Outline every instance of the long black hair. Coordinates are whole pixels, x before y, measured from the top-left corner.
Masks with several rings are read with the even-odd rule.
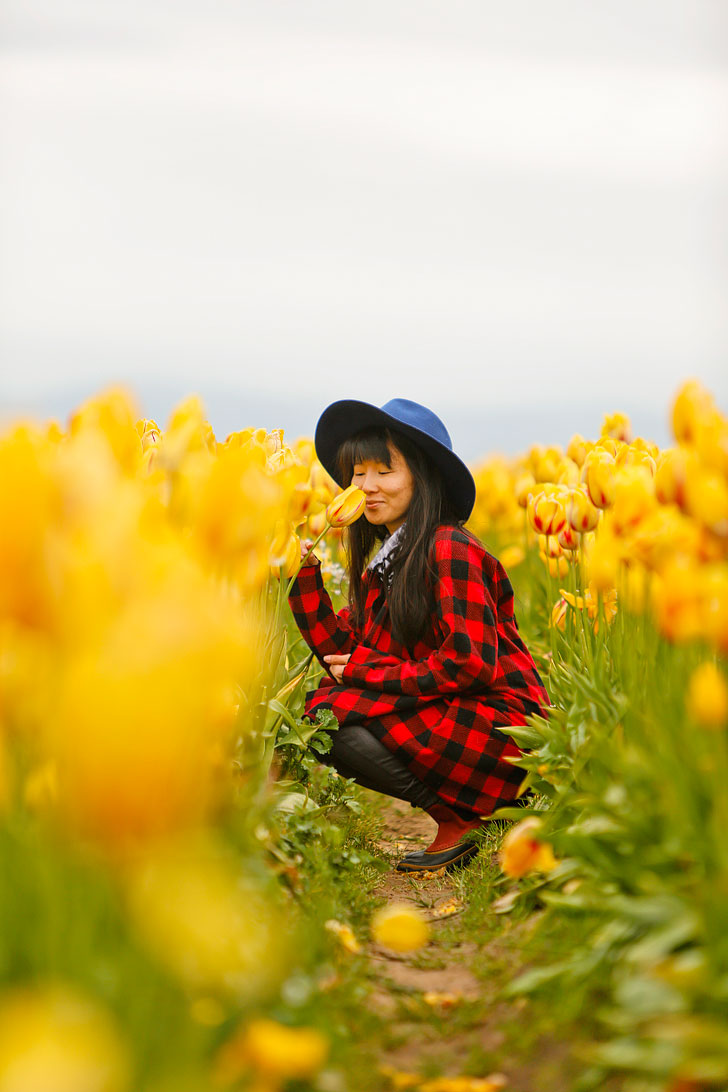
[[[449,499],[442,474],[421,448],[401,432],[371,426],[343,443],[337,452],[338,480],[346,486],[351,482],[355,464],[371,460],[391,466],[390,445],[402,454],[413,477],[413,494],[397,547],[391,557],[391,578],[388,584],[387,597],[393,636],[403,646],[411,648],[424,636],[434,607],[433,581],[434,573],[432,550],[435,531],[441,524],[460,525]],[[364,516],[344,530],[348,564],[350,607],[355,625],[363,626],[365,594],[362,581],[363,573],[375,546],[379,547],[387,532],[386,527],[371,525]]]

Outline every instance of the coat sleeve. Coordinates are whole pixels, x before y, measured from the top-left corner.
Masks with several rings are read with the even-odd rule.
[[[336,613],[323,583],[320,564],[302,566],[290,592],[289,601],[296,623],[306,642],[321,661],[324,655],[351,653],[356,643],[358,635],[349,619],[349,609],[345,608]]]
[[[442,643],[423,660],[407,660],[381,653],[363,644],[357,645],[343,671],[342,684],[357,684],[364,689],[405,695],[449,694],[474,689],[487,689],[495,678],[498,658],[495,595],[484,572],[482,548],[461,531],[451,530],[447,534],[438,533],[435,542],[435,562],[437,577],[434,589],[436,604],[436,622]]]

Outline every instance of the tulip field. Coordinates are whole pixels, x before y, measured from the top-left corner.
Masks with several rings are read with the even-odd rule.
[[[563,448],[535,446],[518,457],[486,456],[473,467],[478,499],[468,526],[503,563],[515,587],[518,622],[550,693],[550,715],[513,729],[526,775],[519,805],[500,811],[486,827],[477,861],[455,875],[389,879],[396,852],[386,803],[315,760],[328,750],[336,722],[303,718],[303,698],[323,672],[293,625],[286,594],[301,562],[301,540],[313,539],[334,603],[345,601],[342,528],[362,513],[355,494],[340,491],[316,460],[312,442],[253,427],[217,439],[196,397],[176,406],[163,426],[142,418],[130,395],[115,389],[90,398],[64,423],[19,420],[0,434],[0,1092],[376,1092],[402,1088],[423,1092],[589,1092],[720,1092],[728,1089],[728,420],[705,389],[690,380],[672,398],[673,447],[660,450],[620,413],[605,417],[600,437],[565,436]],[[445,978],[450,963],[467,958],[469,990],[420,990],[407,974]]]

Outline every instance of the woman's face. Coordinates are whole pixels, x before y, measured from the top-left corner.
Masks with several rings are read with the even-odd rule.
[[[414,482],[412,474],[403,455],[391,443],[387,443],[391,465],[375,460],[365,460],[354,465],[353,470],[352,483],[362,489],[366,495],[365,517],[372,524],[385,527],[392,534],[404,521],[411,502],[414,490]]]

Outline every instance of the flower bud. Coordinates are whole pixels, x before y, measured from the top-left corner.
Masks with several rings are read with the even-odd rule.
[[[357,520],[363,512],[366,504],[366,494],[356,486],[352,485],[336,496],[327,507],[326,512],[327,521],[332,527],[337,528],[348,526]]]

